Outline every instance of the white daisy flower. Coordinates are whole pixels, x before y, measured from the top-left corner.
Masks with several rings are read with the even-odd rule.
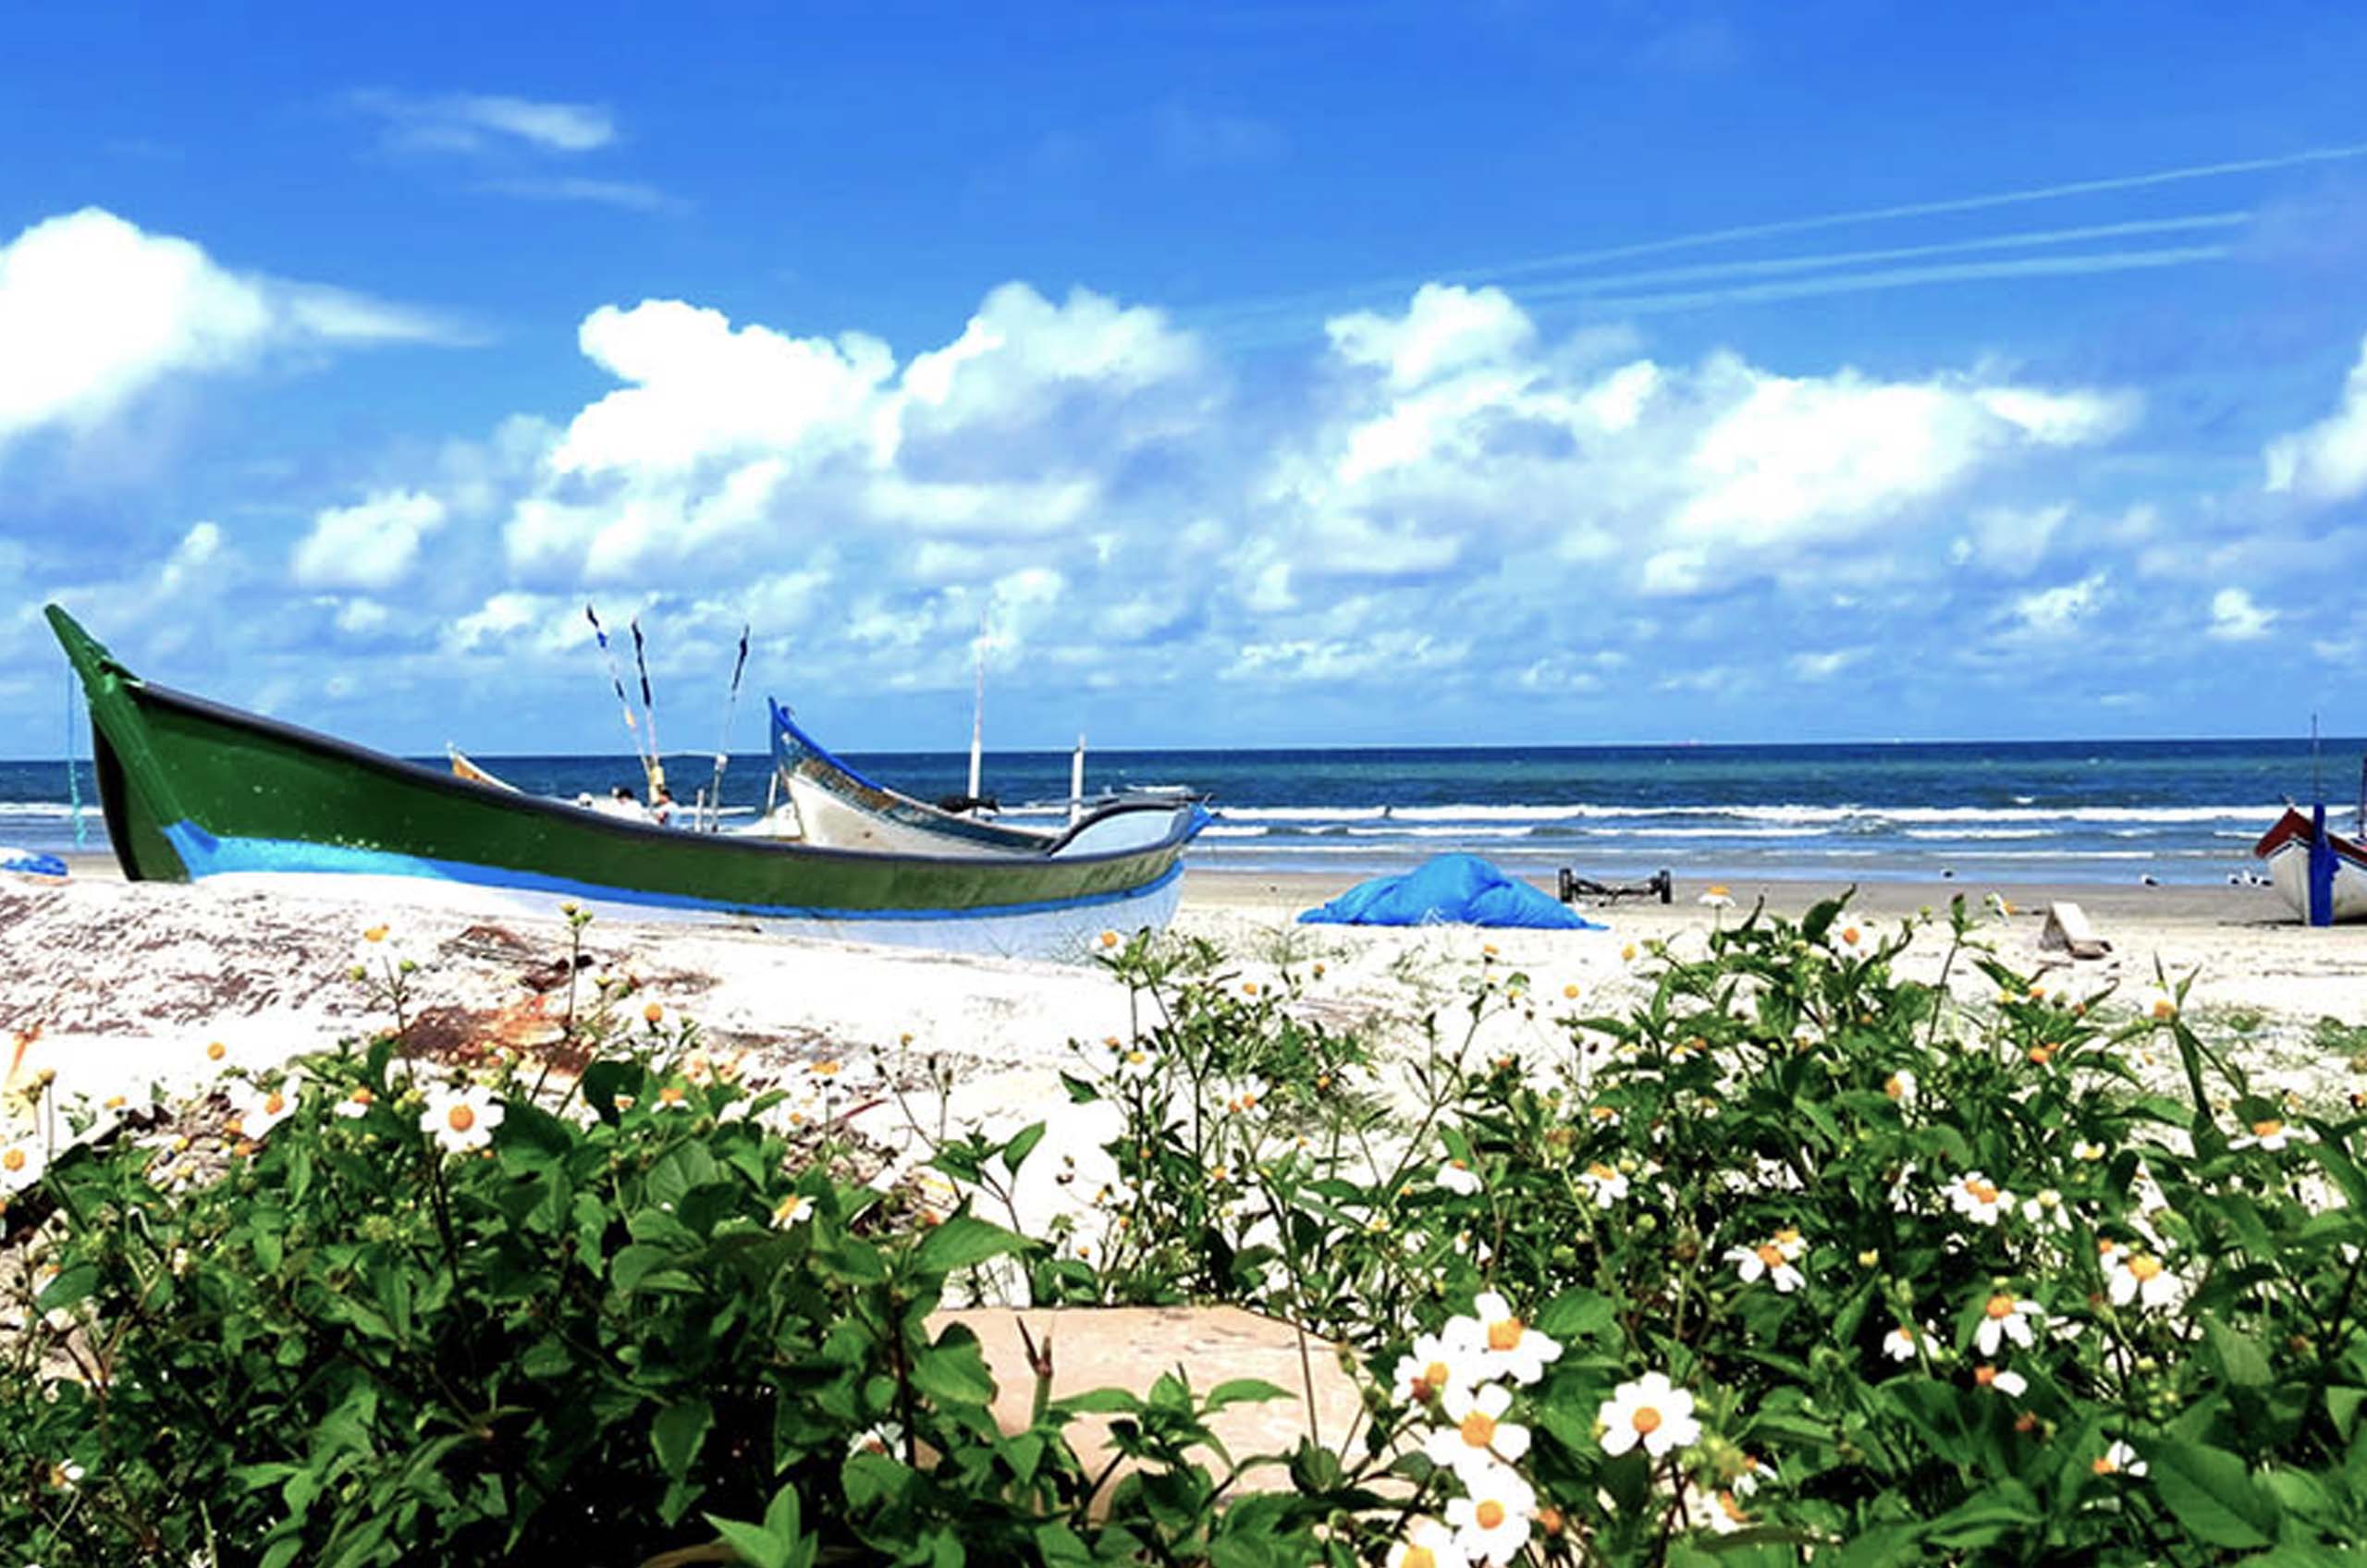
[[[1459,1158],[1450,1158],[1440,1167],[1435,1179],[1439,1185],[1453,1193],[1462,1195],[1475,1195],[1482,1190],[1483,1183],[1480,1178],[1466,1162]]]
[[[367,1114],[374,1103],[374,1093],[366,1085],[356,1085],[350,1093],[340,1098],[334,1107],[334,1114],[342,1119],[357,1119]]]
[[[2027,1380],[2018,1374],[2008,1370],[2000,1370],[1993,1365],[1985,1364],[1975,1368],[1973,1376],[1976,1386],[2017,1398],[2027,1392]]]
[[[2091,1463],[2093,1474],[2100,1476],[2122,1474],[2134,1477],[2141,1477],[2147,1474],[2147,1464],[2127,1442],[2116,1439],[2107,1449],[2103,1454]]]
[[[1418,1517],[1409,1520],[1404,1538],[1393,1544],[1385,1561],[1387,1568],[1469,1568],[1469,1559],[1458,1543],[1454,1532],[1435,1518]]]
[[[812,1218],[816,1207],[812,1199],[803,1194],[791,1194],[781,1201],[773,1211],[771,1222],[774,1229],[787,1230]]]
[[[11,1193],[20,1191],[40,1180],[46,1164],[46,1151],[37,1137],[19,1138],[0,1148],[0,1189]]]
[[[294,1087],[265,1089],[256,1085],[241,1084],[233,1086],[228,1093],[232,1112],[226,1128],[236,1136],[258,1143],[295,1111]]]
[[[1139,1080],[1147,1077],[1157,1064],[1156,1053],[1139,1040],[1129,1042],[1113,1035],[1105,1039],[1101,1065],[1107,1071],[1123,1079]]]
[[[1693,1414],[1695,1399],[1688,1391],[1674,1387],[1663,1374],[1653,1371],[1636,1380],[1617,1385],[1613,1397],[1599,1407],[1598,1423],[1603,1429],[1600,1441],[1606,1452],[1616,1458],[1640,1444],[1651,1458],[1660,1458],[1675,1449],[1687,1447],[1699,1440],[1700,1427]]]
[[[1448,1425],[1432,1429],[1424,1441],[1424,1451],[1434,1463],[1453,1469],[1466,1481],[1493,1463],[1515,1464],[1527,1451],[1530,1440],[1528,1428],[1502,1420],[1511,1404],[1511,1391],[1500,1384],[1486,1384],[1474,1390],[1449,1386],[1443,1390],[1439,1403]]]
[[[2014,1204],[2013,1195],[1988,1180],[1979,1170],[1950,1185],[1948,1189],[1949,1203],[1955,1212],[1981,1225],[1993,1226]]]
[[[2103,1144],[2082,1140],[2074,1144],[2072,1152],[2075,1158],[2084,1162],[2093,1163],[2105,1158],[2108,1151]]]
[[[2043,1189],[2033,1197],[2023,1201],[2020,1207],[2024,1219],[2042,1229],[2067,1231],[2072,1228],[2071,1217],[2060,1193],[2053,1189]]]
[[[1453,1320],[1446,1329],[1446,1341],[1479,1349],[1484,1376],[1508,1376],[1523,1386],[1541,1379],[1545,1365],[1561,1357],[1562,1345],[1527,1327],[1513,1311],[1507,1299],[1490,1291],[1476,1297],[1471,1317]]]
[[[2125,1306],[2136,1301],[2148,1307],[2159,1308],[2173,1305],[2180,1296],[2180,1286],[2160,1257],[2141,1250],[2116,1247],[2109,1256],[2108,1297],[2114,1305]]]
[[[1398,1360],[1392,1383],[1398,1393],[1411,1404],[1441,1398],[1449,1388],[1468,1390],[1488,1376],[1483,1352],[1472,1345],[1456,1343],[1440,1335],[1425,1334],[1417,1336],[1408,1354]]]
[[[1238,1115],[1255,1110],[1269,1092],[1268,1084],[1258,1075],[1247,1075],[1242,1078],[1222,1083],[1216,1086],[1217,1097],[1227,1112]]]
[[[1883,1085],[1884,1093],[1903,1108],[1911,1107],[1915,1101],[1918,1084],[1916,1077],[1911,1070],[1902,1069],[1887,1077]]]
[[[1503,1465],[1490,1465],[1485,1471],[1465,1477],[1466,1496],[1448,1501],[1444,1520],[1456,1530],[1456,1543],[1471,1560],[1499,1565],[1509,1564],[1526,1544],[1536,1511],[1536,1497],[1533,1488],[1515,1472]]]
[[[418,1121],[423,1132],[432,1136],[445,1153],[464,1153],[488,1146],[493,1131],[500,1124],[505,1111],[490,1089],[477,1084],[455,1089],[441,1089],[432,1095]]]
[[[661,1112],[673,1111],[685,1111],[692,1109],[686,1087],[680,1084],[667,1084],[659,1089],[652,1109]]]
[[[1757,1282],[1763,1276],[1769,1278],[1779,1293],[1789,1293],[1805,1286],[1805,1276],[1787,1260],[1782,1246],[1772,1241],[1751,1247],[1729,1248],[1723,1259],[1736,1263],[1740,1278],[1746,1284]]]
[[[1905,1325],[1898,1325],[1883,1336],[1882,1343],[1883,1354],[1895,1362],[1906,1363],[1916,1359],[1919,1351],[1927,1352],[1933,1348],[1930,1332]]]
[[[1628,1195],[1629,1184],[1627,1177],[1610,1165],[1595,1161],[1580,1173],[1578,1180],[1599,1208],[1610,1209]]]
[[[1872,956],[1881,948],[1881,937],[1872,920],[1846,919],[1836,924],[1830,933],[1830,944],[1834,951],[1847,957],[1861,959]]]
[[[2257,1146],[2266,1152],[2281,1152],[2292,1143],[2316,1142],[2316,1134],[2306,1128],[2293,1125],[2273,1117],[2252,1122],[2247,1134],[2229,1140],[2229,1148],[2235,1149]]]
[[[2041,1311],[2035,1301],[2016,1298],[2006,1293],[1997,1293],[1987,1299],[1975,1336],[1975,1343],[1982,1356],[1994,1357],[2002,1342],[2008,1341],[2027,1349],[2034,1342],[2030,1318]]]

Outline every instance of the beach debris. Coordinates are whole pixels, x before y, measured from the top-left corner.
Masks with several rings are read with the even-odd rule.
[[[2097,936],[2079,904],[2068,901],[2056,901],[2050,904],[2047,918],[2039,938],[2039,947],[2044,950],[2067,952],[2075,959],[2102,959],[2111,952],[2111,943]]]
[[[1663,905],[1673,903],[1673,874],[1664,867],[1640,882],[1608,884],[1577,876],[1570,867],[1558,870],[1556,898],[1563,903],[1572,903],[1581,897],[1613,902],[1628,898],[1655,899]]]

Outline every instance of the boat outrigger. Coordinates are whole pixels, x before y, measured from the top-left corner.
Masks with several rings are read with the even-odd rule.
[[[1208,819],[1197,804],[1179,805],[1122,835],[1073,828],[1036,853],[1005,855],[848,850],[646,826],[458,777],[153,684],[134,676],[57,606],[45,614],[81,681],[92,721],[95,766],[109,832],[127,878],[305,888],[399,900],[546,914],[568,900],[611,917],[709,922],[771,932],[972,950],[1061,956],[1081,951],[1099,930],[1159,927],[1171,917],[1179,896],[1184,848]]]

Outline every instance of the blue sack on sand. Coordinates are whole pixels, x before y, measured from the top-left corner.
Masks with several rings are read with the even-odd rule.
[[[66,862],[55,855],[0,845],[0,872],[54,880],[63,880],[68,876],[69,869]]]
[[[1361,882],[1324,905],[1299,914],[1298,923],[1379,925],[1455,924],[1494,927],[1602,929],[1533,887],[1511,877],[1478,856],[1458,853],[1437,856],[1412,871]]]

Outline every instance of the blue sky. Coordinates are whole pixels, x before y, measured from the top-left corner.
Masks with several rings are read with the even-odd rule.
[[[2299,733],[2367,653],[2367,616],[2345,589],[2367,562],[2367,19],[2322,7],[1572,6],[1383,5],[456,8],[107,16],[52,7],[12,18],[0,90],[0,709],[17,755],[55,752],[66,691],[37,606],[59,597],[134,665],[169,682],[399,750],[608,749],[619,727],[581,607],[649,630],[668,738],[706,744],[741,624],[756,629],[751,677],[845,747],[958,746],[966,736],[972,641],[988,628],[991,739],[1001,745],[1541,742]]]

